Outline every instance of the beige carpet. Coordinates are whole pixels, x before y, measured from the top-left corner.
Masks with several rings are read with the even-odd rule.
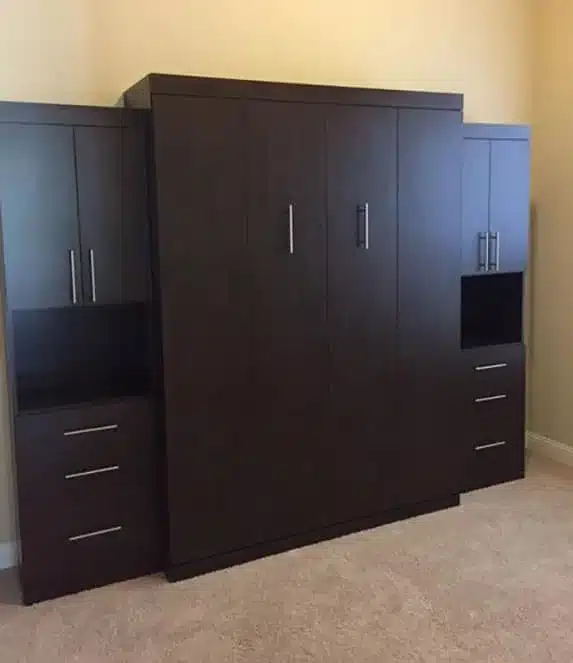
[[[156,577],[125,583],[27,608],[13,605],[6,587],[0,598],[0,661],[4,663],[120,662],[253,663],[313,661],[335,663],[467,662],[508,663],[573,662],[573,471],[541,460],[530,463],[527,480],[466,496],[462,507],[327,542],[173,585]]]

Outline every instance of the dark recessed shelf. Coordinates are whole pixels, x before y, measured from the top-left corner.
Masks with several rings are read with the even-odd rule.
[[[523,273],[492,274],[462,277],[461,298],[461,348],[468,348],[515,343],[520,343],[522,339],[523,305]]]
[[[118,306],[85,307],[39,310],[12,311],[14,333],[14,362],[16,409],[19,413],[148,394],[150,390],[149,329],[147,309],[142,303]]]

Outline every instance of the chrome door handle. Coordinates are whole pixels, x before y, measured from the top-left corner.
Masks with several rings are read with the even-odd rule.
[[[489,267],[489,232],[479,232],[478,235],[478,271],[488,271]],[[485,245],[484,259],[482,261],[482,241]]]
[[[364,216],[365,238],[364,246],[365,250],[369,250],[370,238],[369,215],[369,206],[368,202],[365,202],[364,207]]]
[[[500,441],[498,442],[486,444],[475,446],[475,451],[480,451],[484,450],[503,446],[507,444],[507,442],[505,441]]]
[[[291,202],[288,207],[289,219],[289,252],[292,256],[294,253],[294,206]]]
[[[488,244],[488,270],[499,271],[499,232],[489,232],[487,246]],[[494,246],[493,253],[489,248],[489,243],[494,241]],[[490,260],[492,252],[493,254],[493,261]]]
[[[75,249],[70,249],[69,252],[70,269],[71,283],[72,303],[77,305],[77,295],[76,276]]]
[[[121,468],[117,465],[112,466],[104,467],[96,469],[84,471],[80,472],[72,473],[65,475],[66,480],[91,476],[117,471]]]
[[[64,432],[64,436],[73,436],[92,433],[98,432],[115,430],[120,427],[116,424],[107,425],[80,429],[75,429]]]
[[[485,365],[479,365],[474,367],[474,370],[479,372],[481,371],[485,371],[497,369],[504,368],[508,366],[508,364],[504,362],[501,363]]]
[[[507,394],[497,394],[499,395],[495,395],[487,397],[483,397],[474,399],[475,404],[476,403],[481,403],[494,401],[506,399],[507,398]]]
[[[90,280],[91,284],[91,295],[92,303],[96,303],[96,286],[95,263],[95,259],[94,250],[90,248],[89,253]]]
[[[108,528],[70,537],[67,539],[71,542],[73,542],[95,537],[121,531],[122,530],[122,526],[117,526]]]

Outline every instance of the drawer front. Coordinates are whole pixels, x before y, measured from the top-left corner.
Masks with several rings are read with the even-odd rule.
[[[525,362],[525,355],[524,346],[520,344],[473,349],[463,351],[463,358],[468,389],[468,396],[473,399],[489,397],[505,393],[519,393],[524,390]]]
[[[473,490],[523,478],[525,462],[525,447],[523,437],[500,441],[496,443],[492,443],[485,445],[478,445],[472,452],[467,465],[465,491]]]
[[[21,573],[22,590],[24,602],[29,604],[67,594],[159,571],[161,567],[161,551],[157,532],[152,532],[146,527],[127,525],[122,527],[118,526],[101,531],[87,533],[84,537],[31,549],[23,555]]]

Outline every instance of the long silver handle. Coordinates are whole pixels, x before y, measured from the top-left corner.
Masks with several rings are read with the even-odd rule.
[[[365,202],[364,207],[364,214],[365,236],[365,241],[364,246],[365,250],[369,250],[370,239],[369,216],[369,206],[368,202]]]
[[[499,243],[499,238],[497,232],[489,232],[487,244],[488,248],[488,270],[498,271],[499,255],[498,249]],[[494,242],[494,248],[492,252],[490,248],[490,242]],[[492,254],[493,252],[493,258],[491,254]]]
[[[112,533],[117,532],[122,530],[122,526],[117,526],[109,528],[95,531],[83,534],[70,537],[67,539],[71,542],[73,542],[95,537]]]
[[[64,432],[64,436],[73,436],[104,431],[109,431],[118,429],[120,427],[116,424],[102,426],[70,430]]]
[[[474,370],[479,372],[481,371],[485,371],[497,369],[504,368],[508,366],[508,364],[504,362],[501,363],[475,366]]]
[[[289,205],[289,252],[292,256],[294,253],[294,206],[291,202]]]
[[[65,475],[65,479],[67,480],[102,474],[117,471],[121,468],[117,465],[113,465],[115,466],[110,466],[81,472],[73,473]]]
[[[91,298],[93,303],[97,302],[96,301],[96,284],[95,265],[95,261],[94,250],[90,248],[89,253],[90,279],[91,283]]]
[[[489,263],[489,232],[479,232],[478,235],[478,271],[488,271]],[[482,242],[486,243],[485,244],[485,253],[483,262],[482,260]]]
[[[505,399],[507,398],[507,394],[498,394],[500,395],[496,395],[487,397],[475,398],[475,403],[479,403],[495,401]]]
[[[77,296],[76,275],[75,252],[74,248],[69,250],[70,270],[71,281],[72,303],[77,305]]]
[[[486,444],[475,446],[475,451],[480,451],[484,450],[503,446],[507,444],[507,442],[505,441],[502,441],[498,442]]]

